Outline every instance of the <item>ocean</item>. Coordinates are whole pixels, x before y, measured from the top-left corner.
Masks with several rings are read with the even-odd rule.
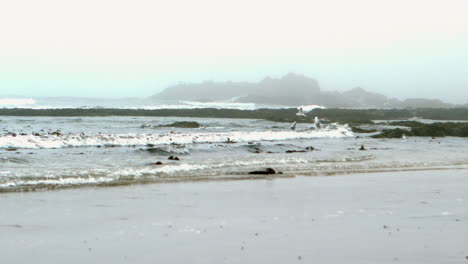
[[[0,108],[16,108],[39,109],[65,109],[70,108],[89,109],[98,108],[139,109],[151,110],[160,109],[192,109],[209,108],[228,109],[251,110],[262,108],[277,109],[296,107],[302,107],[304,111],[309,111],[316,108],[324,108],[323,106],[315,105],[292,106],[245,103],[237,102],[237,97],[225,101],[209,102],[188,101],[170,100],[160,100],[148,97],[143,98],[120,98],[116,99],[96,98],[62,97],[36,97],[32,98],[4,97],[0,97]]]
[[[293,177],[297,175],[331,175],[357,173],[414,170],[436,170],[468,167],[466,152],[468,141],[462,138],[441,138],[411,137],[395,139],[374,139],[365,134],[353,133],[347,124],[330,124],[317,128],[312,124],[298,123],[295,131],[290,129],[291,124],[252,119],[156,117],[29,117],[1,116],[0,121],[0,192],[47,190],[91,186],[115,186],[137,184],[213,180],[231,180],[284,177]],[[200,128],[166,127],[172,123],[180,121],[192,121],[200,123]],[[278,173],[270,175],[248,173],[271,168]],[[168,159],[172,156],[179,160]],[[359,150],[363,145],[366,150]]]

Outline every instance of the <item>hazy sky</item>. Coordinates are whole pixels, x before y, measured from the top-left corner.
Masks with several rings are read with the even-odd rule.
[[[117,97],[130,96],[149,96],[172,84],[208,80],[258,81],[267,75],[279,77],[289,72],[301,73],[317,79],[323,90],[344,90],[359,86],[369,90],[400,98],[413,97],[439,98],[458,103],[468,103],[468,0],[342,0],[302,0],[237,0],[233,1],[213,0],[182,1],[178,0],[82,0],[78,1],[60,0],[1,0],[0,5],[0,95]]]

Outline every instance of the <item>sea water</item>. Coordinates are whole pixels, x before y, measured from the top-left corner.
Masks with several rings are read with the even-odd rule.
[[[396,170],[415,170],[468,168],[468,140],[461,138],[444,138],[410,137],[403,139],[374,139],[365,134],[354,134],[346,124],[330,124],[318,129],[312,124],[298,123],[296,130],[289,129],[291,124],[252,119],[230,119],[163,117],[24,117],[2,116],[0,120],[0,192],[45,190],[89,186],[109,186],[165,182],[205,180],[229,180],[273,177],[293,177],[297,175],[328,175]],[[197,121],[201,128],[179,128],[165,126],[178,121]],[[278,173],[273,175],[251,174],[250,172],[272,168]],[[175,155],[179,160],[168,159]],[[366,150],[359,150],[363,145]]]
[[[60,97],[44,97],[28,98],[8,97],[0,96],[0,108],[17,108],[40,109],[64,109],[75,108],[82,109],[105,108],[134,109],[156,110],[157,109],[193,109],[208,108],[227,109],[252,110],[262,108],[272,108],[276,109],[281,108],[302,107],[304,111],[309,111],[316,108],[324,108],[323,106],[315,105],[291,106],[248,103],[237,102],[238,97],[222,101],[210,102],[187,101],[181,100],[162,100],[149,97],[143,98],[122,98],[118,99],[92,98]]]

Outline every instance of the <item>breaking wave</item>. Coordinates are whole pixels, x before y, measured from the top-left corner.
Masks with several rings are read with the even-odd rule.
[[[33,99],[20,99],[4,98],[0,98],[0,108],[8,108],[23,107],[27,107],[35,104],[37,102]]]
[[[88,135],[83,133],[79,134],[57,134],[53,135],[49,134],[36,135],[28,134],[9,134],[0,136],[0,148],[42,149],[53,148],[86,147],[109,146],[127,146],[150,145],[184,144],[205,143],[220,143],[224,142],[229,143],[237,142],[268,141],[299,139],[324,138],[333,138],[352,137],[353,133],[347,125],[338,125],[331,129],[296,131],[264,131],[242,132],[236,131],[232,132],[210,133],[194,133],[188,134],[172,132],[160,134],[136,134],[132,133],[124,134],[107,134],[101,133]]]
[[[279,109],[286,108],[291,108],[292,106],[249,103],[236,102],[240,98],[233,98],[229,100],[208,102],[190,101],[159,101],[147,98],[133,99],[127,99],[123,98],[119,99],[79,98],[65,97],[53,97],[49,98],[41,97],[35,98],[0,98],[0,108],[12,108],[43,109],[96,109],[109,108],[134,110],[139,109],[149,110],[170,109],[198,109],[207,108],[226,109],[249,110],[253,110],[261,108]],[[326,108],[318,105],[306,105],[301,106],[306,112],[316,108]]]

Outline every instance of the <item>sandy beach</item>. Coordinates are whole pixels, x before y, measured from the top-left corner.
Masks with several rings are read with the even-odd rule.
[[[426,263],[468,263],[468,170],[433,170],[423,171],[376,173],[263,180],[196,182],[138,185],[104,188],[86,188],[26,193],[0,193],[0,246],[2,263]]]

